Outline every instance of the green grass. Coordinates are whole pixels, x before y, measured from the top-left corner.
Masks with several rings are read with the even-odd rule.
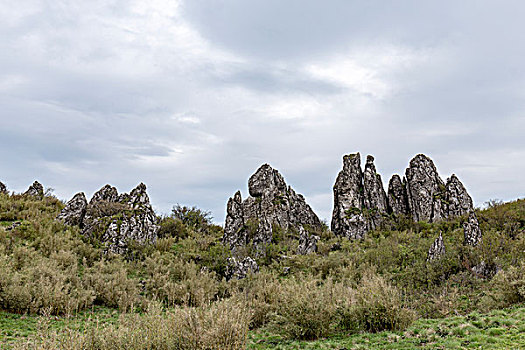
[[[116,310],[103,307],[94,307],[92,310],[80,312],[73,316],[68,317],[50,316],[23,315],[0,311],[0,349],[8,349],[10,344],[17,342],[22,342],[31,336],[38,334],[39,330],[45,325],[57,330],[68,328],[72,329],[83,330],[86,324],[92,324],[87,320],[97,320],[101,323],[117,323],[119,314]]]
[[[466,316],[457,316],[441,319],[420,319],[404,332],[396,332],[364,333],[345,336],[338,336],[311,342],[285,340],[278,336],[261,331],[250,333],[249,349],[280,349],[284,350],[299,349],[415,349],[419,348],[430,349],[525,349],[525,306],[502,310],[497,310],[487,314],[472,313]]]
[[[413,349],[417,348],[434,349],[525,349],[525,306],[501,310],[496,310],[488,314],[473,313],[466,316],[457,316],[441,319],[420,319],[404,332],[393,332],[365,333],[337,336],[310,342],[302,341],[291,341],[263,330],[250,332],[248,349],[280,349],[284,350],[299,349]],[[0,349],[7,349],[16,342],[22,342],[30,336],[38,334],[39,327],[44,323],[55,330],[67,328],[83,330],[85,324],[94,324],[86,321],[95,319],[102,323],[108,322],[117,324],[119,315],[115,310],[98,307],[90,311],[82,312],[70,317],[21,315],[4,312],[0,312]]]

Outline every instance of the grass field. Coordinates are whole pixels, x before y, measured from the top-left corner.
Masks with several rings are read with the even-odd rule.
[[[412,349],[416,348],[437,349],[525,349],[525,307],[518,307],[509,309],[494,311],[486,314],[474,313],[464,316],[458,316],[441,319],[422,319],[415,322],[410,328],[403,332],[382,332],[373,334],[363,333],[345,337],[341,336],[310,342],[286,341],[267,333],[250,333],[249,349],[281,349],[285,350],[294,349]]]
[[[441,319],[420,319],[404,332],[363,333],[345,336],[339,336],[310,342],[285,340],[278,336],[265,332],[249,332],[248,349],[281,349],[285,350],[294,349],[412,349],[416,348],[437,349],[525,349],[525,305],[502,310],[497,310],[486,314],[472,313],[466,316],[458,316]],[[86,311],[72,317],[42,316],[27,316],[0,312],[0,343],[2,349],[9,349],[14,343],[23,342],[32,337],[38,336],[39,328],[44,327],[50,327],[58,330],[66,328],[75,329],[80,332],[85,331],[85,326],[96,322],[103,323],[108,322],[118,324],[118,314],[111,309],[103,308],[96,308],[92,311]]]

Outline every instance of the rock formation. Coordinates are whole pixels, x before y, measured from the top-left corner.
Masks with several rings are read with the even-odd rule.
[[[481,261],[480,263],[472,267],[471,270],[477,277],[485,279],[492,279],[500,270],[501,272],[501,267],[494,263],[490,264],[485,263],[485,261]]]
[[[479,227],[478,221],[474,211],[470,211],[467,221],[463,223],[464,235],[464,244],[467,245],[475,246],[481,241],[482,237],[482,233]]]
[[[86,211],[87,206],[88,204],[84,192],[76,193],[72,199],[68,201],[65,207],[58,216],[57,219],[64,221],[68,225],[76,225],[83,228],[83,221]]]
[[[28,189],[24,194],[30,196],[41,198],[45,197],[44,196],[44,188],[42,184],[41,184],[37,181],[35,181]]]
[[[373,156],[368,156],[364,172],[362,172],[359,153],[347,155],[343,157],[343,170],[339,173],[333,188],[334,194],[334,207],[331,226],[333,232],[351,239],[363,238],[366,232],[375,228],[381,223],[383,215],[387,213],[388,204],[387,199],[380,176],[376,171]]]
[[[255,260],[249,257],[244,258],[242,261],[238,261],[236,258],[232,257],[233,258],[228,258],[225,275],[227,280],[231,280],[232,278],[241,279],[246,277],[250,273],[255,273],[259,272],[259,268]]]
[[[320,239],[320,237],[316,235],[311,235],[301,226],[300,225],[299,232],[299,243],[297,251],[297,254],[302,255],[306,255],[312,253],[317,252],[317,244]]]
[[[419,154],[410,161],[409,166],[406,170],[405,174],[409,209],[414,221],[434,222],[444,218],[445,209],[444,206],[446,187],[442,180],[439,176],[436,168],[432,160],[423,154]]]
[[[343,169],[338,175],[333,189],[334,195],[334,206],[331,225],[331,229],[335,234],[344,236],[348,238],[362,238],[367,231],[365,218],[362,211],[363,205],[363,176],[361,168],[360,153],[345,155],[343,158]]]
[[[67,204],[57,218],[70,225],[77,225],[82,228],[82,233],[86,236],[98,239],[106,244],[105,252],[121,253],[125,252],[131,239],[140,243],[152,242],[156,241],[158,229],[157,218],[151,206],[145,185],[141,183],[130,193],[119,194],[115,187],[107,185],[95,193],[88,204],[83,193],[76,194]]]
[[[286,230],[293,230],[298,231],[304,225],[313,228],[321,228],[321,222],[308,204],[302,195],[296,193],[291,187],[287,185],[279,172],[267,164],[263,164],[251,177],[248,182],[250,196],[243,201],[239,190],[228,202],[223,241],[230,246],[235,255],[237,248],[251,244],[255,250],[255,255],[265,255],[265,248],[272,240],[274,225]]]
[[[428,252],[427,261],[431,261],[439,259],[441,256],[445,254],[445,247],[441,231],[439,235],[439,236],[433,243]]]
[[[334,188],[334,207],[331,226],[333,232],[338,235],[353,239],[362,238],[365,233],[378,227],[388,214],[409,216],[414,221],[436,222],[440,220],[473,214],[468,223],[469,236],[481,235],[475,214],[472,200],[462,183],[454,174],[448,179],[446,185],[441,179],[433,162],[430,158],[422,154],[418,154],[411,160],[402,181],[399,175],[393,175],[389,182],[388,191],[388,197],[385,193],[380,175],[376,171],[373,157],[368,155],[364,173],[361,169],[359,153],[343,156],[343,170],[339,173]]]
[[[402,182],[400,176],[395,173],[389,181],[388,192],[388,200],[389,212],[390,212],[396,215],[408,215],[409,213],[408,199],[406,189],[406,183]]]
[[[4,183],[0,182],[0,193],[4,193],[4,194],[8,193],[6,185]]]
[[[463,185],[454,173],[452,176],[447,180],[445,201],[447,208],[447,217],[456,217],[466,215],[473,211],[473,202],[470,196]]]
[[[372,230],[379,226],[382,219],[382,215],[387,213],[387,197],[382,184],[381,176],[377,173],[374,163],[374,157],[368,154],[363,177],[363,188],[364,192],[363,201],[363,207],[368,209],[367,218],[367,226],[368,230]]]

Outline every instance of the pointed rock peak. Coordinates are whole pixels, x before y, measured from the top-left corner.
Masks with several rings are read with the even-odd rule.
[[[39,181],[34,181],[34,182],[28,189],[25,193],[27,195],[31,196],[38,197],[42,198],[44,195],[44,189],[43,185],[38,182]]]
[[[431,158],[423,154],[418,154],[410,160],[410,167],[417,167],[423,165],[429,166],[435,169],[435,167],[434,163]]]
[[[242,196],[240,191],[239,190],[234,194],[233,199],[233,201],[240,204],[241,202],[242,204]]]
[[[108,184],[107,184],[94,194],[90,201],[90,205],[100,201],[112,202],[116,202],[119,198],[117,189],[114,187]]]
[[[68,200],[68,203],[73,202],[80,202],[80,201],[88,203],[85,195],[84,192],[80,192],[76,194],[75,194],[69,202]]]
[[[7,193],[8,191],[7,192],[7,187],[4,183],[0,182],[0,193]]]
[[[281,191],[286,191],[286,184],[283,177],[278,171],[274,169],[268,164],[263,164],[249,179],[248,185],[249,189],[249,194],[254,197],[260,197],[266,194],[271,193],[275,193]]]
[[[145,184],[141,182],[136,188],[132,190],[128,197],[129,198],[124,198],[131,204],[135,206],[138,205],[149,205],[150,203],[149,197],[146,191],[147,188]]]
[[[80,192],[75,194],[73,198],[67,202],[66,206],[60,213],[57,217],[57,219],[64,221],[65,224],[70,225],[75,225],[82,226],[82,221],[85,215],[87,206],[88,204],[84,192]]]
[[[450,178],[447,179],[446,190],[446,199],[448,210],[448,217],[454,217],[466,215],[474,210],[472,198],[471,198],[466,189],[460,180],[459,180],[454,173]]]
[[[372,155],[368,155],[366,161],[365,168],[365,172],[371,172],[372,174],[376,174],[376,168],[374,162],[374,158]],[[377,175],[379,175],[378,173]]]

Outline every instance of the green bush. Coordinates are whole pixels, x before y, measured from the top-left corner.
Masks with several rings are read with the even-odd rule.
[[[499,271],[492,280],[486,295],[483,299],[483,306],[487,309],[507,307],[514,304],[525,302],[525,262],[521,262],[520,266],[516,267],[512,266],[506,271]]]
[[[414,312],[404,307],[401,294],[396,288],[391,285],[382,277],[376,274],[366,274],[361,281],[355,292],[355,302],[351,304],[341,312],[342,316],[341,326],[350,330],[356,329],[371,332],[378,332],[388,330],[402,330],[409,326],[415,318]]]

